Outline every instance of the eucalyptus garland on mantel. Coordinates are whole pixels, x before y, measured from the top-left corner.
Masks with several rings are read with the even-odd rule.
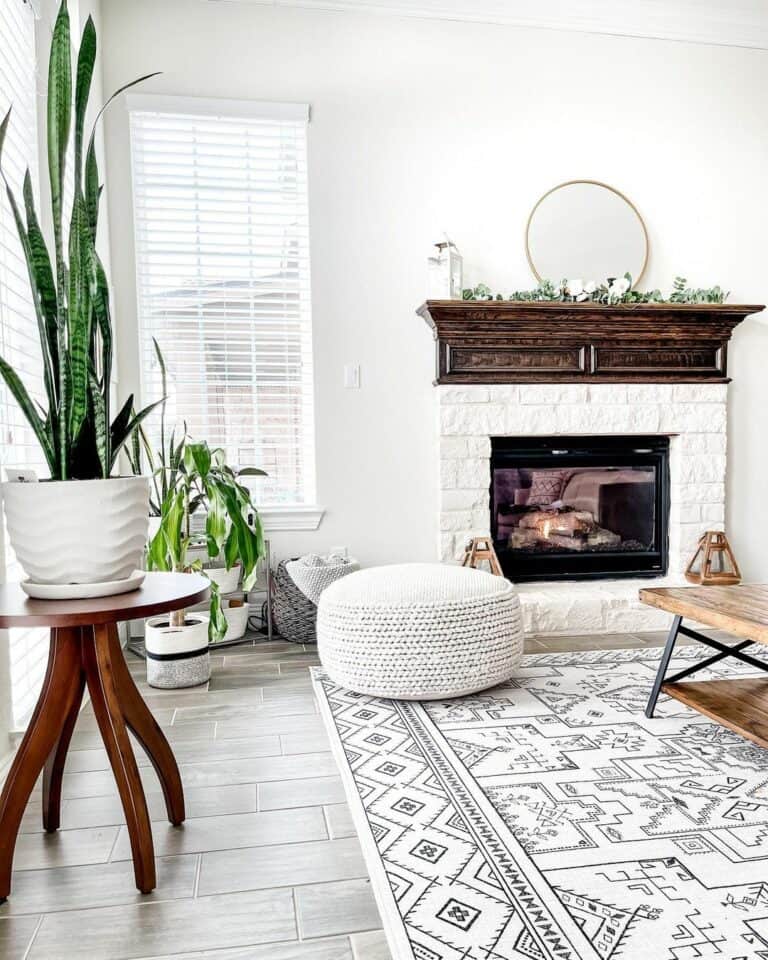
[[[687,286],[687,279],[680,277],[675,278],[672,291],[668,297],[664,297],[660,290],[640,291],[632,289],[632,277],[627,272],[622,278],[610,278],[601,284],[591,281],[586,282],[579,279],[563,280],[556,284],[549,280],[543,280],[533,289],[513,292],[506,297],[498,293],[494,294],[488,286],[484,284],[462,290],[462,299],[466,301],[562,302],[567,303],[588,302],[607,305],[652,303],[691,304],[723,304],[729,294],[719,286],[708,288],[694,288]]]

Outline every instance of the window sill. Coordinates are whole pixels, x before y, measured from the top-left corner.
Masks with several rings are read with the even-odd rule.
[[[259,513],[264,531],[268,533],[275,531],[287,531],[314,530],[318,529],[325,511],[323,507],[315,505],[294,505],[292,506],[273,506],[259,507]]]

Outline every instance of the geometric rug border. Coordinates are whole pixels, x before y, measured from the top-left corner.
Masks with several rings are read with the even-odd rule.
[[[416,960],[404,923],[396,903],[383,860],[380,855],[363,802],[361,798],[338,731],[322,681],[325,676],[321,668],[311,668],[312,680],[319,711],[331,744],[331,751],[339,771],[352,819],[368,871],[374,895],[381,917],[383,929],[393,960]]]

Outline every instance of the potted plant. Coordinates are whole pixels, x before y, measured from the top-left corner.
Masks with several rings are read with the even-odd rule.
[[[159,447],[155,450],[141,425],[134,431],[130,444],[125,449],[133,474],[138,477],[146,474],[144,458],[150,475],[149,508],[149,522],[150,538],[154,537],[159,528],[163,504],[172,490],[176,488],[183,461],[186,439],[186,422],[180,435],[177,439],[176,427],[172,428],[169,435],[166,422],[167,391],[167,370],[164,357],[157,341],[153,336],[152,341],[160,370],[162,398],[159,402],[160,412]]]
[[[136,585],[131,575],[139,565],[146,540],[148,488],[146,477],[111,477],[120,450],[155,404],[136,413],[131,396],[113,417],[110,398],[113,333],[107,277],[95,248],[101,190],[95,145],[95,124],[85,147],[85,120],[97,49],[96,31],[90,16],[82,32],[73,90],[69,17],[66,0],[62,0],[54,27],[49,60],[47,108],[47,149],[53,228],[53,257],[39,225],[29,169],[25,177],[20,202],[1,170],[2,151],[11,116],[10,108],[0,124],[0,173],[26,262],[41,347],[45,406],[37,404],[13,367],[0,356],[0,372],[40,444],[51,478],[41,483],[8,482],[1,485],[11,544],[29,579],[24,588],[32,595],[50,595],[50,585],[72,585],[58,592],[71,596],[117,593]],[[68,232],[64,230],[63,192],[69,140],[73,139],[74,193]],[[119,93],[149,77],[142,77],[116,91],[96,118]]]
[[[238,479],[244,476],[264,476],[264,471],[248,467],[235,472],[226,462],[223,450],[209,448],[207,443],[186,440],[181,461],[176,471],[176,483],[162,502],[159,529],[150,542],[147,555],[147,569],[170,571],[201,571],[211,579],[211,600],[208,614],[199,615],[185,610],[174,611],[169,617],[150,618],[146,623],[145,640],[148,657],[148,682],[163,681],[164,666],[170,654],[180,659],[182,650],[187,649],[197,657],[205,636],[205,646],[225,638],[228,628],[223,596],[221,571],[234,572],[235,586],[242,575],[244,591],[250,589],[256,578],[258,562],[264,555],[264,543],[260,519],[251,499],[250,492]],[[197,538],[192,528],[192,516],[198,510],[205,510],[204,532]],[[199,541],[205,546],[207,560],[191,556],[190,552]],[[202,668],[195,682],[200,683],[207,679]]]
[[[186,437],[186,422],[179,437],[175,428],[168,430],[166,419],[166,409],[168,392],[167,369],[163,354],[157,340],[153,337],[153,344],[160,371],[162,396],[160,411],[159,446],[155,450],[142,427],[138,428],[126,450],[134,475],[143,475],[148,470],[151,476],[149,505],[150,525],[150,539],[154,539],[161,525],[162,506],[179,486],[182,474],[186,474],[186,481],[197,482],[200,478],[191,478],[185,462]],[[237,591],[242,567],[238,561],[229,568],[221,556],[211,559],[208,555],[208,546],[203,536],[196,536],[189,525],[190,542],[186,552],[187,565],[191,567],[195,560],[200,560],[202,568],[222,598]],[[235,639],[244,634],[247,623],[247,607],[235,598],[230,598],[222,607],[232,611],[224,640]],[[189,499],[189,521],[191,521],[198,507],[206,505],[199,491]],[[231,471],[232,476],[265,475],[263,471],[253,468],[245,468],[237,472]],[[215,450],[216,459],[221,459],[224,453]],[[224,463],[223,470],[230,470]]]

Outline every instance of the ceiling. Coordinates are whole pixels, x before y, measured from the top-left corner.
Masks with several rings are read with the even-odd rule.
[[[671,40],[685,42],[768,49],[768,0],[209,0],[209,2],[232,2],[375,14],[414,18],[486,23]]]

